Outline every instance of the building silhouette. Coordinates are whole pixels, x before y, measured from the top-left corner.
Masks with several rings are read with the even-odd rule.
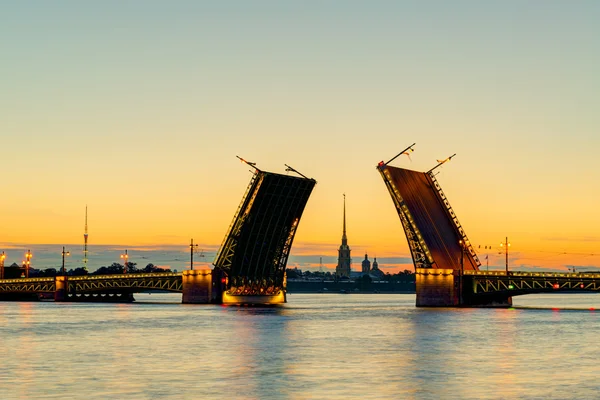
[[[376,257],[374,259],[373,266],[370,272],[370,274],[371,278],[376,279],[381,279],[384,277],[385,273],[381,270],[379,269],[378,264]]]
[[[338,263],[336,267],[336,277],[341,278],[350,278],[351,272],[351,250],[348,245],[347,241],[346,228],[346,216],[345,197],[344,193],[343,219],[343,229],[342,242],[339,248],[338,253]]]
[[[376,257],[375,257],[371,268],[371,262],[368,258],[368,254],[365,253],[365,258],[362,262],[362,270],[359,276],[363,276],[368,275],[374,280],[380,280],[384,278],[385,274],[379,267]]]
[[[365,253],[365,258],[362,262],[362,274],[369,274],[369,273],[371,269],[371,263],[369,259],[368,261],[368,255],[369,254]]]

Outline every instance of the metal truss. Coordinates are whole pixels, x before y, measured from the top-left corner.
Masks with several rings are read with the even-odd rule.
[[[67,282],[68,286],[67,292],[71,294],[78,293],[88,293],[110,291],[125,289],[130,292],[134,292],[147,289],[162,290],[174,292],[182,292],[182,275],[177,273],[153,273],[149,274],[130,274],[108,275],[91,275],[85,276],[69,277]]]
[[[562,273],[547,273],[509,272],[508,275],[503,271],[494,271],[490,272],[476,271],[465,271],[465,277],[473,276],[473,288],[474,294],[507,293],[515,295],[557,291],[600,291],[600,274]]]
[[[432,172],[430,172],[426,175],[428,175],[439,195],[450,217],[454,223],[457,229],[460,236],[465,244],[465,247],[473,258],[477,265],[477,267],[481,267],[481,263],[478,258],[473,247],[453,210],[441,187]]]
[[[433,264],[433,259],[430,252],[405,203],[399,191],[395,185],[385,165],[377,167],[391,196],[405,232],[413,260],[415,268],[431,268]]]
[[[30,293],[51,292],[55,292],[55,277],[50,277],[48,278],[37,278],[15,279],[10,279],[0,280],[0,293]]]
[[[214,263],[215,267],[223,270],[227,275],[227,293],[233,295],[274,295],[284,290],[285,269],[296,231],[302,214],[316,181],[305,177],[298,177],[261,171],[257,171],[249,185]]]
[[[276,260],[276,264],[277,268],[276,271],[278,281],[283,280],[285,273],[285,269],[293,241],[297,228],[299,222],[299,218],[296,218],[293,222],[285,242],[281,253],[278,260]]]
[[[236,212],[221,246],[219,251],[215,257],[213,264],[228,273],[230,272],[235,252],[239,239],[240,233],[245,221],[249,214],[264,178],[264,172],[257,170],[253,175],[240,204]]]

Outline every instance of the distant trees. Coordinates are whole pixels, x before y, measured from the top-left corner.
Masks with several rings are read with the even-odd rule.
[[[73,269],[69,269],[66,274],[69,276],[100,275],[104,275],[123,274],[124,270],[124,266],[118,263],[114,263],[109,266],[103,266],[91,273],[84,267],[78,267]],[[167,273],[172,272],[171,269],[158,267],[151,263],[147,264],[144,268],[137,268],[136,263],[128,262],[127,265],[127,273]],[[42,277],[50,277],[61,276],[62,274],[61,268],[50,267],[52,268],[38,269],[30,268],[29,273],[29,278]],[[5,267],[5,273],[4,277],[7,279],[15,279],[24,277],[24,268],[15,263]]]
[[[124,271],[124,266],[121,264],[114,262],[116,263],[112,263],[109,267],[103,266],[99,268],[99,269],[92,273],[94,275],[105,275],[118,274],[122,274]]]
[[[139,269],[136,267],[137,263],[127,262],[127,273],[161,273],[170,272],[172,270],[158,267],[151,263],[147,264],[145,268]],[[105,265],[92,273],[94,275],[104,275],[119,274],[123,274],[124,270],[124,265],[118,263],[114,263],[107,267]]]
[[[171,272],[171,270],[167,268],[164,268],[156,267],[154,264],[150,263],[143,269],[139,271],[143,273],[166,273]]]
[[[287,279],[293,279],[320,280],[318,279],[325,280],[333,280],[334,276],[331,272],[327,271],[328,272],[318,271],[303,271],[297,268],[292,268],[286,270]]]
[[[69,270],[68,275],[75,276],[89,275],[88,274],[88,272],[86,268],[82,267],[78,267],[73,270]]]
[[[296,268],[291,268],[293,269],[286,269],[287,279],[301,279],[302,277],[302,271]]]
[[[57,275],[58,273],[57,269],[55,268],[48,268],[44,270],[36,270],[37,274],[37,276],[44,277],[53,277]]]

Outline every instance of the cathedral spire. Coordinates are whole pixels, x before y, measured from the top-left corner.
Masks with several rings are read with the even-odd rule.
[[[338,251],[338,264],[336,268],[336,276],[339,278],[345,277],[350,279],[351,273],[351,250],[348,245],[347,241],[348,242],[346,234],[346,197],[344,192],[343,217],[343,228],[342,243]]]
[[[346,226],[346,201],[345,203],[346,197],[344,192],[343,196],[344,200],[343,209],[343,228],[342,243],[343,245],[347,245]]]

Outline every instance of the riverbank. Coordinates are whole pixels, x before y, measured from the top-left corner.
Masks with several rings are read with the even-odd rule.
[[[367,283],[358,281],[287,281],[287,293],[352,293],[356,292],[363,293],[415,293],[415,282],[373,282]]]

